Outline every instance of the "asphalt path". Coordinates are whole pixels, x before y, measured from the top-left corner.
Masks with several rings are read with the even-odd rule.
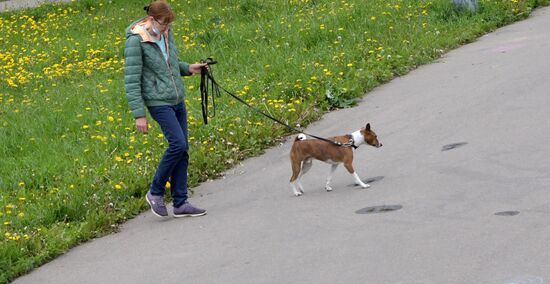
[[[0,1],[0,12],[9,11],[20,9],[34,8],[43,4],[48,4],[58,2],[69,2],[72,0],[8,0],[6,1]]]
[[[316,161],[303,180],[305,195],[294,198],[288,183],[291,172],[288,156],[291,144],[287,142],[226,172],[225,177],[199,186],[192,202],[209,210],[205,217],[161,220],[147,212],[124,224],[120,232],[83,244],[15,281],[15,283],[550,283],[550,122],[550,8],[541,8],[526,20],[500,29],[445,55],[435,63],[423,66],[368,93],[357,107],[331,112],[308,128],[307,132],[325,136],[350,133],[370,122],[384,146],[378,149],[364,145],[355,151],[355,168],[360,176],[372,184],[367,190],[353,185],[353,178],[341,167],[334,173],[332,193],[324,191],[324,182],[329,169],[328,165]]]

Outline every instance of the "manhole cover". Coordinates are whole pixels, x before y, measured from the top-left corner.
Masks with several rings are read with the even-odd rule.
[[[469,144],[466,142],[460,142],[458,143],[448,144],[443,146],[441,151],[446,151],[451,150],[464,145]]]
[[[360,209],[355,212],[357,214],[368,214],[381,213],[393,211],[401,209],[403,207],[400,205],[383,205],[379,206],[376,206],[368,207]]]
[[[517,211],[502,211],[504,212],[499,212],[495,213],[495,215],[500,216],[514,216],[519,214],[521,212]]]

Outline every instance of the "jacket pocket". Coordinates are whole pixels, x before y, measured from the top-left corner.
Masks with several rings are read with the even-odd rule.
[[[171,101],[176,99],[176,92],[173,87],[172,88],[173,83],[170,78],[164,77],[163,78],[157,77],[156,80],[156,93],[158,94],[158,98],[165,101]]]

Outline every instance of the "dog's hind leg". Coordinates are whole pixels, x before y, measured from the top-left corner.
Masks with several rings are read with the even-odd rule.
[[[344,163],[345,168],[347,169],[349,173],[353,175],[356,184],[361,186],[363,188],[367,188],[371,186],[368,184],[366,184],[362,181],[361,180],[356,172],[354,170],[351,161],[348,161]]]
[[[327,176],[325,189],[328,191],[332,191],[332,189],[330,185],[332,178],[332,176],[334,172],[338,166],[338,164],[332,164],[331,167],[330,171],[328,176]]]
[[[303,194],[303,185],[301,184],[301,180],[302,176],[306,174],[311,168],[312,164],[312,158],[307,158],[309,159],[304,160],[301,165],[301,170],[299,175],[296,181],[297,188],[299,192]]]
[[[299,196],[303,194],[303,189],[299,180],[301,168],[301,163],[302,162],[293,160],[291,161],[292,171],[292,175],[290,181],[291,188],[295,196]]]
[[[309,158],[305,160],[302,162],[300,177],[304,175],[311,169],[312,165],[312,158]]]

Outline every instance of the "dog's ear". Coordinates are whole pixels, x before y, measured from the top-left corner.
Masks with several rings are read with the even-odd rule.
[[[370,123],[367,123],[366,127],[364,128],[368,131],[370,131]]]

